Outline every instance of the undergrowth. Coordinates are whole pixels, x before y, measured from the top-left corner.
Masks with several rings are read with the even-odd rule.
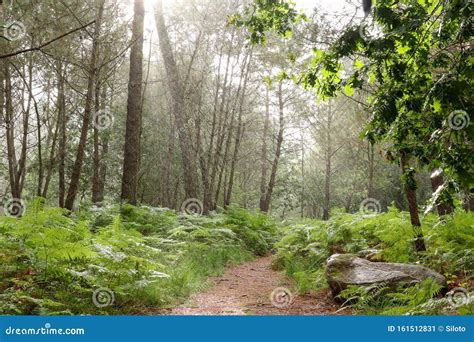
[[[387,213],[372,215],[336,213],[329,221],[307,220],[283,227],[284,236],[276,245],[277,251],[273,266],[285,271],[287,275],[294,279],[300,293],[327,288],[324,272],[325,262],[329,256],[335,253],[349,253],[357,255],[372,254],[372,260],[379,261],[403,263],[420,263],[437,271],[446,277],[450,289],[461,288],[472,291],[474,263],[474,214],[460,210],[451,215],[440,218],[432,213],[423,218],[422,227],[428,251],[420,254],[415,252],[413,234],[409,214],[391,207]],[[425,291],[428,284],[423,284],[390,293],[388,289],[360,288],[350,288],[342,295],[351,298],[351,308],[366,314],[436,314],[448,311],[467,314],[472,314],[474,308],[471,302],[466,302],[453,308],[440,291]],[[473,301],[473,293],[465,295]]]
[[[231,208],[224,213],[206,217],[179,214],[171,210],[143,207],[123,206],[93,207],[83,208],[70,217],[65,210],[44,206],[40,199],[29,205],[25,216],[18,218],[0,217],[0,314],[58,315],[79,314],[124,314],[157,313],[161,310],[179,303],[193,292],[205,288],[207,276],[219,274],[228,266],[249,260],[255,256],[268,253],[274,241],[276,226],[270,219],[261,214],[252,214],[241,209]]]
[[[209,216],[184,215],[171,210],[161,208],[125,206],[83,207],[72,215],[61,209],[45,206],[41,199],[29,204],[26,214],[20,218],[0,217],[0,314],[58,315],[95,314],[158,314],[182,302],[192,293],[206,288],[208,276],[221,274],[225,268],[275,251],[274,267],[285,271],[288,276],[294,279],[299,293],[327,288],[324,270],[326,259],[333,253],[372,254],[372,259],[378,261],[422,264],[445,275],[449,285],[449,289],[442,289],[433,282],[426,281],[411,287],[389,288],[382,285],[367,287],[350,287],[341,293],[339,299],[355,313],[374,314],[472,314],[474,309],[472,289],[474,262],[474,214],[461,211],[442,218],[431,214],[423,217],[423,230],[428,250],[423,253],[415,253],[409,214],[392,208],[386,213],[374,215],[335,213],[329,221],[307,220],[278,226],[266,215],[232,207],[221,213],[213,213]],[[468,300],[454,306],[446,291],[463,288]]]

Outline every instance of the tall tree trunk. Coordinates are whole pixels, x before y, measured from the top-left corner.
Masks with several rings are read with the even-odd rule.
[[[109,148],[109,133],[107,133],[102,135],[101,140],[102,146],[102,150],[100,156],[99,178],[98,187],[98,192],[96,198],[98,202],[103,202],[105,194],[105,184],[107,172],[107,163],[105,158],[107,157]],[[107,88],[105,84],[102,88],[101,103],[101,110],[105,110],[106,108],[107,92]],[[111,92],[113,94],[113,88]]]
[[[37,196],[42,196],[42,192],[44,177],[43,157],[42,136],[42,131],[41,133],[42,126],[42,122],[38,105],[33,93],[33,61],[31,57],[28,68],[29,80],[29,91],[30,95],[29,95],[33,102],[36,116],[37,127],[36,131],[37,143],[38,173],[37,192]]]
[[[217,138],[214,159],[210,164],[211,172],[210,185],[212,190],[217,178],[216,193],[214,198],[213,209],[216,208],[221,186],[222,174],[223,169],[225,166],[226,152],[224,149],[224,155],[221,154],[224,146],[225,134],[225,128],[226,128],[230,112],[229,107],[231,101],[227,100],[228,95],[231,90],[231,87],[227,80],[233,76],[234,64],[231,68],[229,73],[229,68],[231,65],[231,58],[234,45],[235,31],[233,30],[229,44],[229,48],[227,54],[227,59],[224,79],[222,89],[221,100],[218,113],[219,113],[217,127]],[[240,52],[238,58],[240,57]],[[219,177],[218,175],[219,170]]]
[[[73,210],[76,197],[78,190],[87,140],[93,104],[94,94],[94,86],[98,71],[97,64],[99,48],[99,38],[105,0],[97,0],[97,11],[94,29],[91,56],[89,67],[89,72],[87,92],[86,98],[82,125],[80,138],[75,161],[72,171],[69,189],[68,192],[65,203],[65,207],[69,210]]]
[[[191,145],[190,135],[186,126],[186,118],[184,96],[184,86],[181,81],[179,74],[178,69],[171,45],[164,19],[162,1],[157,0],[155,11],[155,21],[160,42],[160,48],[166,70],[172,101],[172,109],[177,127],[183,165],[185,197],[190,198],[197,198],[196,175]]]
[[[374,172],[374,147],[372,143],[368,142],[367,148],[368,164],[368,180],[367,197],[369,198],[373,198],[374,196],[373,184]]]
[[[326,131],[326,141],[325,164],[325,181],[324,196],[323,215],[322,220],[329,220],[330,214],[331,188],[332,159],[332,138],[331,134],[332,124],[332,106],[330,101],[328,107],[328,111],[326,125],[325,129]]]
[[[244,81],[241,98],[239,103],[237,123],[237,129],[235,135],[234,149],[232,157],[231,164],[229,179],[228,187],[226,193],[224,201],[224,207],[230,206],[233,188],[235,172],[235,168],[237,161],[242,137],[243,129],[242,117],[243,115],[243,107],[245,102],[248,80],[251,67],[252,56],[252,52],[251,50],[247,58],[247,62],[244,66],[245,72]]]
[[[99,203],[100,201],[99,197],[100,187],[100,154],[99,147],[100,149],[99,138],[99,129],[97,124],[93,124],[93,159],[92,192],[92,203]],[[100,111],[100,82],[97,80],[95,88],[94,105],[94,110],[96,113]]]
[[[217,72],[216,89],[215,88],[211,128],[210,140],[206,155],[204,157],[202,145],[200,143],[201,151],[199,156],[199,160],[201,171],[201,177],[203,185],[203,213],[207,214],[213,205],[212,200],[212,190],[213,184],[211,184],[211,165],[214,145],[214,141],[216,136],[217,118],[217,112],[219,100],[220,85],[222,60],[224,47],[222,43],[219,54],[219,60],[217,68]],[[198,130],[202,130],[200,126]]]
[[[67,117],[66,113],[65,90],[65,78],[63,66],[61,61],[57,62],[58,91],[57,102],[59,133],[58,156],[59,161],[58,166],[58,198],[60,208],[65,208],[66,177],[65,172],[66,174],[65,166],[66,168],[66,144],[67,140],[66,135]]]
[[[49,189],[49,187],[57,157],[56,154],[56,148],[59,132],[59,128],[61,124],[61,114],[58,109],[58,113],[54,125],[54,130],[49,154],[48,163],[46,171],[46,175],[42,192],[41,196],[46,199]]]
[[[168,136],[168,143],[165,162],[164,169],[163,171],[164,175],[161,188],[163,189],[162,199],[162,203],[165,207],[170,208],[174,208],[174,189],[172,180],[173,162],[175,151],[175,146],[176,126],[173,117],[174,117],[170,112],[169,116],[170,128]]]
[[[266,91],[265,104],[265,111],[264,124],[262,136],[262,143],[260,157],[261,168],[260,187],[260,204],[259,206],[262,211],[265,206],[265,201],[267,190],[267,163],[268,165],[267,156],[267,138],[269,129],[270,121],[270,112],[269,108],[270,104],[269,93],[268,87]]]
[[[304,150],[305,149],[304,142],[304,132],[302,128],[301,129],[301,134],[300,132],[301,138],[301,184],[300,205],[300,218],[302,219],[304,218],[305,200],[305,176],[304,165],[305,167],[304,161],[305,157]]]
[[[417,204],[416,192],[416,188],[408,182],[405,182],[404,186],[407,199],[408,203],[411,222],[415,235],[415,248],[417,252],[426,251],[426,248],[423,235],[421,228],[421,224]],[[400,159],[401,163],[402,172],[406,177],[409,166],[408,163],[408,158],[404,152],[401,152],[401,157]]]
[[[280,81],[278,91],[279,113],[279,129],[276,144],[276,149],[271,171],[270,178],[267,189],[265,199],[262,206],[261,206],[260,210],[264,212],[268,212],[270,207],[273,192],[276,181],[276,176],[280,158],[282,145],[283,141],[284,127],[284,105],[283,96],[282,81]]]
[[[127,117],[123,171],[121,200],[133,205],[137,205],[137,196],[139,176],[140,156],[140,143],[142,119],[142,89],[143,67],[143,47],[144,25],[144,17],[145,13],[144,6],[144,0],[135,0],[133,25],[132,30],[132,37],[133,45],[131,50],[127,110]]]
[[[15,134],[14,130],[15,126],[13,109],[12,94],[12,88],[9,62],[5,62],[4,67],[5,87],[4,91],[5,101],[5,114],[6,134],[8,165],[10,184],[10,188],[12,197],[18,199],[21,197],[20,182],[21,173],[17,172],[19,171],[16,154],[15,141]]]

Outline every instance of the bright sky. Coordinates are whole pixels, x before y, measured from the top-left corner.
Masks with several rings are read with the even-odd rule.
[[[293,0],[296,4],[297,8],[305,10],[307,14],[311,14],[312,11],[315,7],[320,9],[319,13],[323,13],[330,16],[334,16],[334,19],[340,20],[340,15],[344,13],[352,16],[358,10],[358,15],[362,15],[361,4],[362,0]]]
[[[324,8],[328,10],[339,9],[343,7],[346,2],[345,0],[293,0],[297,5],[298,7],[303,8],[307,10],[311,10],[312,9],[316,6]]]

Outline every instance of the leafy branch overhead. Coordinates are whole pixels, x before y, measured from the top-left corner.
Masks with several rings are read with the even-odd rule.
[[[275,31],[278,34],[290,39],[293,31],[293,25],[307,19],[306,15],[295,10],[293,2],[284,0],[255,0],[255,2],[245,8],[242,14],[238,13],[229,16],[228,24],[234,24],[239,27],[246,27],[248,30],[248,39],[254,44],[261,44],[266,42],[266,35],[269,30]]]
[[[327,49],[314,48],[312,61],[305,66],[299,78],[302,85],[317,92],[322,99],[327,99],[343,94],[350,96],[364,94],[368,97],[367,106],[372,111],[372,116],[363,134],[371,143],[383,142],[391,147],[386,151],[387,158],[399,164],[401,155],[406,155],[431,168],[442,168],[448,180],[443,189],[449,192],[466,190],[474,193],[473,152],[474,145],[473,102],[474,69],[472,16],[474,4],[470,1],[460,0],[444,2],[425,0],[378,0],[374,6],[373,17],[367,18],[357,24],[351,23]],[[283,1],[256,1],[244,11],[244,15],[252,13],[251,18],[237,23],[247,27],[250,33],[249,40],[253,43],[262,43],[269,32],[275,32],[288,38],[292,25],[297,25],[301,17],[297,15],[292,3]],[[349,77],[341,77],[347,70]],[[449,186],[454,180],[456,187]],[[273,20],[278,15],[280,20]]]

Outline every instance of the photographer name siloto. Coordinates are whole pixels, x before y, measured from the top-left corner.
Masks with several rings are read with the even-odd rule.
[[[417,332],[421,333],[440,332],[445,332],[449,333],[452,332],[456,333],[457,332],[461,333],[467,330],[465,326],[457,325],[437,325],[439,326],[431,325],[388,325],[387,328],[388,332]]]

